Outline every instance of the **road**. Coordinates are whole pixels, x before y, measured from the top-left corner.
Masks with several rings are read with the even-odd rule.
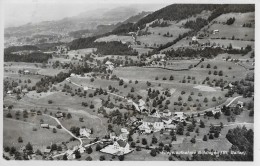
[[[203,113],[207,111],[211,111],[215,109],[216,108],[220,108],[225,105],[228,106],[232,104],[233,102],[239,98],[243,97],[242,96],[238,96],[234,98],[227,104],[225,104],[230,98],[226,100],[227,101],[217,106],[209,108],[206,109],[201,111],[191,112],[191,111],[186,113],[186,114],[190,114],[199,113],[202,115],[203,115]]]

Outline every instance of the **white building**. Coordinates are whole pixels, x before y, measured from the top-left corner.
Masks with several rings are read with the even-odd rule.
[[[117,140],[119,141],[115,141],[113,145],[109,145],[104,148],[100,150],[101,152],[108,153],[114,155],[123,155],[131,152],[132,150],[128,147],[130,147],[128,143],[127,142],[122,140]]]
[[[89,137],[91,133],[91,130],[86,128],[80,128],[80,136],[83,137]]]

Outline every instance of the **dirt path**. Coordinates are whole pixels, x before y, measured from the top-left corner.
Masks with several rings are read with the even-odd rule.
[[[80,143],[79,147],[82,147],[83,142],[82,142],[81,138],[77,137],[63,126],[58,119],[52,116],[45,114],[43,114],[43,115],[51,118],[55,120],[62,128],[63,129],[73,137],[78,140],[79,140]]]

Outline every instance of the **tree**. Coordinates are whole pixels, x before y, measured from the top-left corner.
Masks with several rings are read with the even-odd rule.
[[[54,102],[52,100],[48,100],[48,104],[52,104]]]
[[[6,118],[12,118],[12,115],[9,111],[6,115]]]
[[[96,147],[96,151],[100,151],[102,148],[100,144],[97,144]]]
[[[5,148],[4,146],[4,151],[7,152],[8,152],[10,151],[10,147],[6,146]]]
[[[212,136],[212,132],[211,134],[210,132],[209,139],[214,139],[213,134]]]
[[[205,125],[203,121],[201,120],[200,119],[200,123],[199,127],[204,128],[205,128]]]
[[[31,151],[33,150],[33,148],[30,142],[28,142],[26,146],[25,145],[26,150]]]
[[[92,161],[92,158],[89,156],[84,160],[88,161]]]
[[[22,137],[18,137],[18,142],[20,143],[24,142],[23,141]]]
[[[156,144],[158,141],[158,140],[154,135],[152,138],[152,144]]]
[[[67,114],[67,119],[71,119],[72,117],[70,113]]]
[[[123,161],[124,159],[124,155],[121,155],[117,157],[120,159],[118,160]]]
[[[55,143],[51,145],[51,149],[52,151],[57,150],[57,143],[56,145]]]
[[[81,158],[81,155],[79,151],[77,149],[74,153],[75,155],[76,160],[77,159]]]
[[[122,86],[124,83],[125,82],[121,79],[119,82],[119,86]]]
[[[150,153],[151,156],[155,157],[157,152],[156,151],[155,149],[152,149]]]
[[[94,151],[92,150],[91,146],[87,147],[89,148],[86,148],[87,153],[90,154]]]
[[[169,79],[170,80],[174,80],[174,78],[172,74]]]
[[[100,161],[104,161],[105,160],[105,156],[101,155],[100,157]]]
[[[177,132],[176,133],[180,135],[183,135],[184,129],[184,127],[182,123],[179,123],[177,127]]]
[[[209,102],[208,101],[207,97],[205,97],[204,100],[205,103]]]
[[[196,140],[194,136],[190,141],[190,142],[194,144],[195,142],[196,144]]]
[[[68,160],[67,155],[65,153],[63,156],[63,160]]]
[[[143,145],[147,145],[147,142],[146,138],[142,138],[142,143]]]
[[[53,133],[57,133],[57,132],[56,128],[53,128]]]
[[[204,135],[203,140],[203,141],[207,141],[207,135]]]

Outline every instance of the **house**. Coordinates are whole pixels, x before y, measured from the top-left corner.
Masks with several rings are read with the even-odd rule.
[[[171,124],[172,123],[172,119],[163,117],[161,118],[164,123],[167,124]]]
[[[86,85],[84,88],[83,86],[83,90],[86,91],[89,89]]]
[[[79,151],[80,153],[84,153],[85,151],[85,149],[82,145],[80,148],[79,146]]]
[[[122,141],[126,141],[128,138],[129,131],[128,133],[127,129],[123,128],[121,128],[121,134],[119,135],[119,139],[124,140]]]
[[[28,90],[26,88],[22,90],[22,93],[28,93]]]
[[[144,117],[144,118],[141,125],[139,126],[139,130],[144,131],[146,133],[151,133],[152,131],[154,132],[161,131],[159,130],[163,129],[164,126],[162,121],[158,118],[152,117]]]
[[[164,129],[164,123],[162,122],[156,122],[153,124],[154,130],[154,132],[161,131],[159,130]]]
[[[91,133],[91,130],[86,128],[80,128],[80,132],[79,130],[80,134],[80,136],[83,137],[89,137]]]
[[[123,152],[124,155],[124,153],[129,151],[129,145],[126,141],[120,140],[119,140],[115,142],[114,142],[113,146],[115,150],[116,148],[119,152]]]
[[[41,124],[41,128],[45,128],[49,129],[49,124]]]
[[[139,99],[138,104],[139,102],[138,106],[140,107],[145,105],[145,102],[141,99]]]
[[[112,65],[114,64],[110,61],[108,61],[104,64],[107,65]]]
[[[73,77],[77,75],[75,73],[71,73],[70,77]]]
[[[7,90],[7,94],[11,95],[12,93],[13,95],[13,91],[9,90],[8,92]]]
[[[130,153],[132,150],[128,147],[130,147],[128,143],[126,141],[120,140],[118,140],[114,142],[113,145],[109,145],[99,151],[105,153],[106,153],[114,155],[124,155]]]
[[[110,138],[113,140],[118,138],[115,133],[116,132],[111,132],[110,134]]]
[[[28,70],[24,70],[24,74],[30,74],[30,71]]]
[[[185,119],[185,114],[182,112],[176,112],[172,115],[174,116],[173,119],[175,121],[184,121]]]
[[[153,113],[153,111],[147,116],[158,118],[162,117],[161,116],[158,112],[159,111],[154,111]]]
[[[59,112],[55,114],[56,118],[62,118],[63,117],[63,113]]]
[[[217,29],[215,30],[213,30],[213,34],[215,34],[219,33],[219,30]]]
[[[137,118],[134,116],[130,117],[131,124],[132,123],[133,123],[137,121]]]
[[[192,41],[197,41],[198,40],[196,36],[193,36],[192,39]]]
[[[215,115],[217,113],[221,113],[221,109],[219,108],[215,108],[217,109],[212,110],[213,115]]]
[[[176,129],[176,125],[174,124],[165,124],[164,127],[164,129],[169,130]]]
[[[165,110],[162,112],[162,116],[166,116],[167,117],[171,116],[171,112],[169,110]]]
[[[240,108],[243,108],[243,104],[245,104],[241,101],[238,101],[237,104]]]
[[[47,147],[44,151],[44,153],[45,153],[49,154],[51,151],[51,149],[47,149]]]

